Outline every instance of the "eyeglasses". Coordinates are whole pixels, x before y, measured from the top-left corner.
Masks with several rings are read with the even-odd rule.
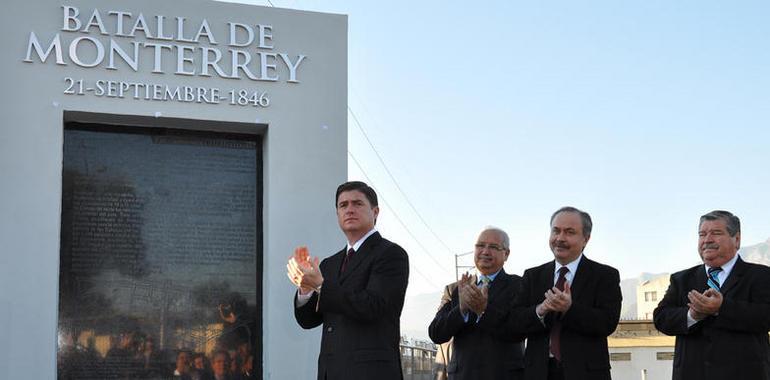
[[[496,244],[490,244],[479,243],[475,244],[475,249],[481,251],[482,251],[486,248],[490,249],[488,250],[498,251],[498,252],[506,250],[506,248]]]

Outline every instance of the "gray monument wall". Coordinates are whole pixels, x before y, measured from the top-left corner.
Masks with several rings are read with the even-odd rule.
[[[207,1],[30,1],[12,0],[3,4],[1,19],[2,124],[0,128],[0,379],[52,379],[56,377],[57,315],[62,188],[63,130],[65,115],[72,121],[140,126],[254,133],[263,135],[263,338],[264,379],[307,379],[315,377],[319,332],[302,331],[293,320],[291,298],[293,290],[285,275],[285,262],[295,245],[308,244],[313,255],[327,256],[345,243],[334,218],[333,195],[335,187],[347,177],[347,17],[343,16]],[[249,28],[255,36],[249,41]]]

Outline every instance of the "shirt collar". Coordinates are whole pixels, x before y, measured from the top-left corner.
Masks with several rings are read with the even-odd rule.
[[[352,246],[349,241],[347,245],[347,249],[348,251],[351,247],[352,248],[357,252],[366,239],[372,235],[378,230],[374,226],[371,230],[360,239],[352,244]]]
[[[726,263],[725,264],[721,266],[722,272],[719,277],[725,278],[729,275],[735,264],[739,255],[736,253],[734,257]],[[704,268],[708,276],[708,270],[712,267],[708,267],[710,266],[704,264]]]
[[[492,274],[486,275],[489,279],[490,282],[493,282],[496,277],[502,270],[502,268],[496,272]],[[477,284],[480,282],[481,276],[485,276],[477,270],[476,273],[476,282]]]
[[[580,262],[582,259],[583,254],[581,253],[576,259],[566,265],[562,265],[559,263],[555,261],[554,274],[555,277],[558,274],[559,270],[562,266],[566,266],[569,270],[569,274],[574,275]]]

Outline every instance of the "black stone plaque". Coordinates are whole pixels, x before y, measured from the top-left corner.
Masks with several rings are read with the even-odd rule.
[[[225,351],[234,375],[258,369],[261,356],[261,288],[260,161],[260,140],[255,136],[228,135],[149,128],[126,128],[68,123],[65,129],[62,205],[59,316],[58,373],[60,379],[159,379],[172,378],[176,370],[194,377],[211,372],[210,360]],[[193,361],[204,361],[205,369],[194,369]]]

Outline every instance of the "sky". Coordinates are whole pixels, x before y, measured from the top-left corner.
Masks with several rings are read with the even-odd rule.
[[[408,250],[412,268],[408,295],[436,292],[455,278],[455,255],[470,251],[480,230],[487,225],[501,227],[511,236],[511,255],[504,269],[514,274],[553,259],[547,245],[551,212],[569,204],[592,214],[594,229],[585,256],[618,268],[625,279],[647,272],[673,272],[697,264],[697,226],[699,216],[714,209],[729,209],[741,218],[744,247],[770,239],[769,199],[770,173],[765,167],[770,160],[770,50],[768,46],[770,4],[757,1],[589,1],[585,2],[327,1],[271,0],[274,7],[348,14],[349,178],[370,182],[382,198],[378,230]],[[242,1],[267,6],[267,0]],[[460,264],[473,264],[470,256],[463,257]]]

